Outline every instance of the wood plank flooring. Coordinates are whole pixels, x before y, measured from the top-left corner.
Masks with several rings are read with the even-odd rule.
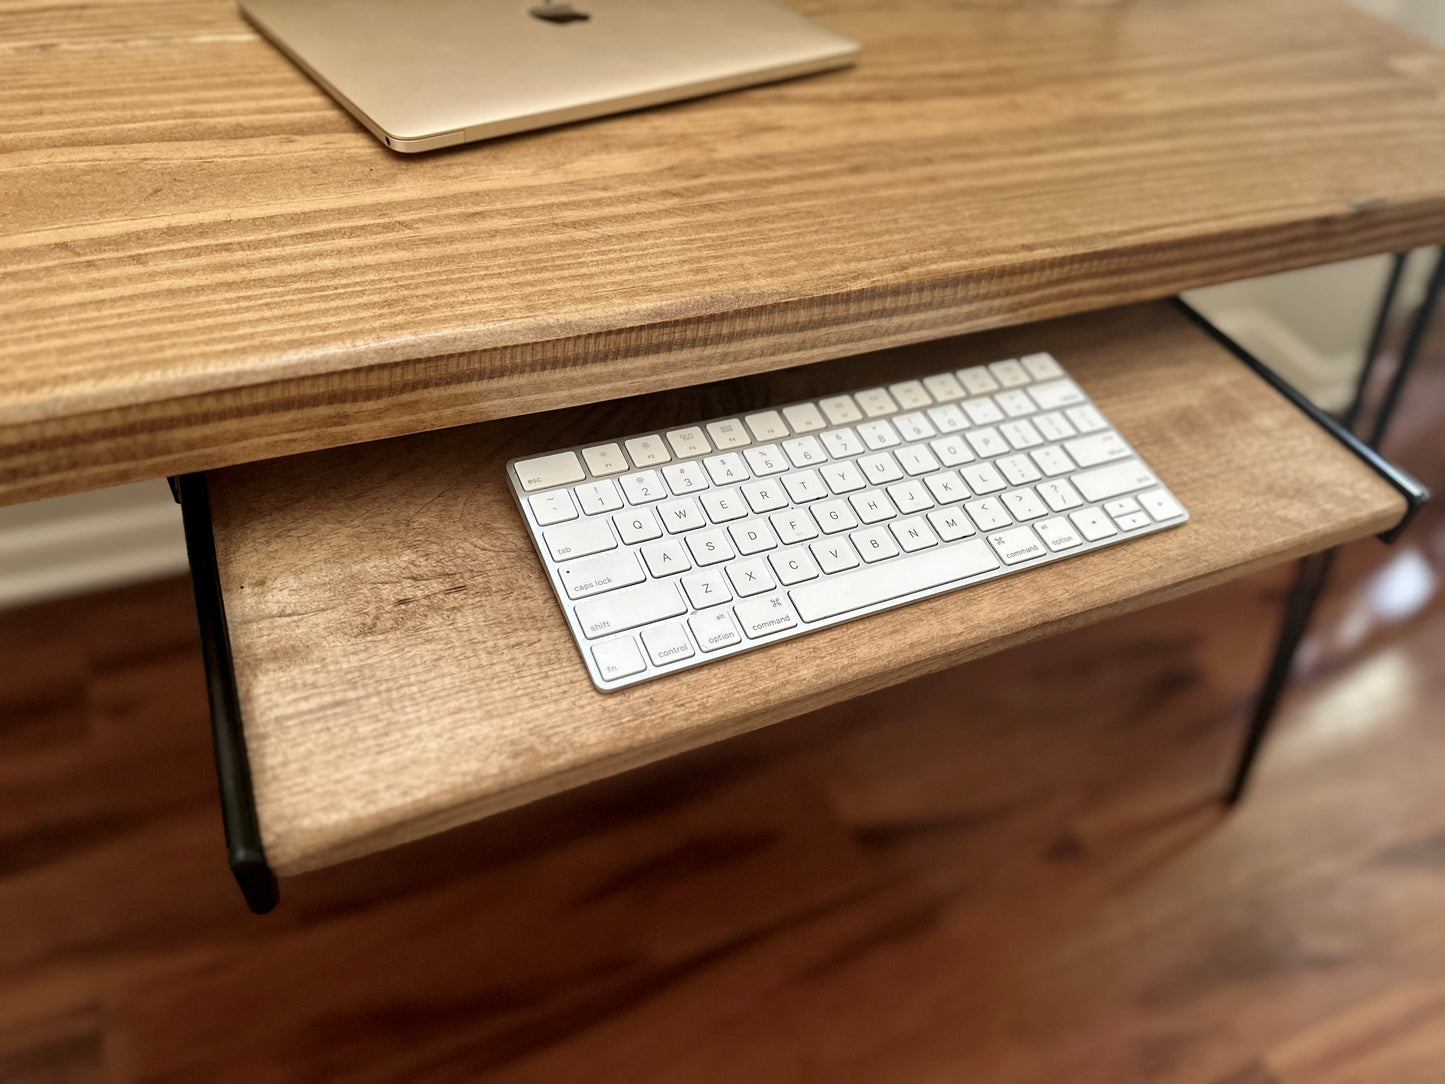
[[[760,731],[391,852],[284,882],[282,908],[262,920],[247,915],[224,867],[189,590],[177,580],[0,615],[0,1080],[8,1084],[285,1082],[890,1082],[1274,1084],[1391,1084],[1445,1080],[1445,667],[1445,610],[1436,591],[1445,561],[1445,517],[1432,508],[1396,549],[1365,541],[1347,549],[1249,800],[1231,816],[1215,804],[1290,581],[1283,569]],[[1413,386],[1390,451],[1440,490],[1445,478],[1438,432],[1445,390],[1437,361]]]

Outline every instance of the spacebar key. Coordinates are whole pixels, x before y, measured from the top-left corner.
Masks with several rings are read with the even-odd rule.
[[[791,590],[789,594],[801,618],[808,622],[814,622],[925,590],[940,587],[999,567],[999,562],[991,550],[979,539],[927,551],[912,556],[890,561],[849,574],[824,578]]]

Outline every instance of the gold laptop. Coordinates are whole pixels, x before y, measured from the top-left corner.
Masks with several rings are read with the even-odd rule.
[[[859,45],[773,0],[240,0],[241,11],[257,28],[390,148],[404,152],[423,151],[847,66],[856,58]]]

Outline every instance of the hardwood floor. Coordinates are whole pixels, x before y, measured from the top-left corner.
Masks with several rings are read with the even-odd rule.
[[[188,586],[172,581],[0,615],[0,1082],[213,1082],[853,1082],[1391,1084],[1445,1080],[1445,667],[1445,611],[1436,588],[1445,565],[1445,516],[1432,507],[1396,549],[1363,542],[1346,551],[1249,799],[1232,815],[1215,804],[1276,624],[1289,570],[1280,570],[752,734],[401,849],[284,883],[282,908],[262,920],[247,915],[224,867]],[[1442,490],[1445,458],[1436,435],[1445,386],[1437,364],[1417,375],[1390,452]]]

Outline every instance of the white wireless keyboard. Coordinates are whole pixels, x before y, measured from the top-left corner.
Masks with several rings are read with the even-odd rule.
[[[514,494],[595,686],[616,689],[903,604],[1184,523],[1188,514],[1050,354],[1037,354],[705,423],[514,460],[507,467]]]

